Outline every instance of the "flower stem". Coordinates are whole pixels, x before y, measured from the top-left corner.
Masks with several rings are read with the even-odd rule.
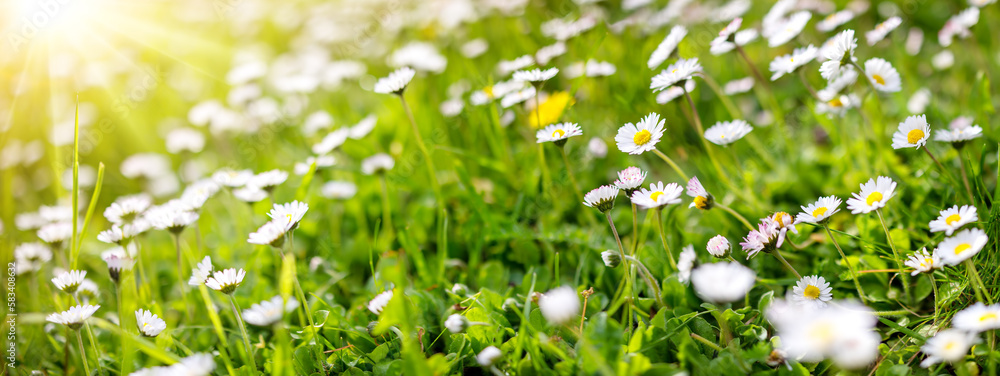
[[[251,351],[250,340],[243,321],[241,312],[237,303],[233,295],[229,295],[232,308],[238,324],[239,329],[243,338],[248,363],[256,370],[256,367],[252,350]]]
[[[934,315],[932,320],[932,324],[935,325],[938,317],[938,293],[935,279],[933,275],[933,271],[931,271],[926,274],[930,280],[931,285],[932,289],[933,297]]]
[[[639,240],[638,221],[638,217],[637,206],[634,202],[631,205],[632,211],[633,235],[633,244],[632,249],[631,256],[635,256],[637,252],[638,244]]]
[[[664,227],[662,219],[662,211],[661,207],[656,209],[653,209],[655,213],[655,219],[657,223],[662,244],[667,255],[671,266],[674,271],[678,270],[677,264],[666,239]]]
[[[992,304],[992,299],[988,292],[985,288],[985,286],[971,258],[967,258],[964,262],[968,271],[972,278],[971,278],[977,295],[977,299],[988,304]]]
[[[610,211],[604,213],[611,228],[619,250],[623,263],[625,259],[625,255],[623,246],[611,216]],[[632,288],[633,281],[634,279],[631,273],[631,269],[626,263],[625,267],[626,281],[626,287],[630,294],[636,294]],[[629,309],[635,303],[630,301]],[[631,321],[631,313],[629,313],[629,321]],[[631,325],[628,329],[631,330]]]
[[[708,346],[716,351],[720,353],[724,351],[723,348],[716,344],[697,334],[691,332],[690,336],[697,341],[702,343]]]
[[[656,279],[645,265],[640,261],[636,258],[631,256],[626,256],[626,259],[637,265],[639,270],[643,275],[643,276],[646,281],[650,286],[653,291],[655,299],[660,305],[665,307],[665,304],[662,300],[661,294],[660,290],[659,285]]]
[[[394,234],[394,228],[392,225],[391,206],[391,202],[388,191],[388,185],[384,173],[380,174],[382,201],[382,214],[384,226],[387,235],[391,235]]]
[[[959,156],[961,169],[960,170],[966,192],[969,197],[970,205],[977,206],[970,185],[967,172],[966,161],[964,157],[961,152],[961,148],[958,151],[960,155]]]
[[[685,181],[689,180],[688,175],[684,173],[682,169],[670,158],[666,155],[654,147],[653,152],[656,154],[670,166],[681,178]]]
[[[805,70],[801,69],[798,69],[799,73],[798,75],[805,88],[810,92],[814,99],[819,100],[820,100],[819,96],[817,92],[808,82],[808,81],[805,76]]]
[[[429,177],[438,205],[443,207],[444,203],[440,186],[437,180],[435,167],[431,156],[423,140],[416,122],[411,110],[406,100],[404,95],[400,94],[399,97],[412,127],[412,130],[419,149],[423,156],[428,170]]]
[[[543,181],[542,184],[542,191],[543,195],[551,192],[551,178],[545,159],[543,144],[537,144],[537,147],[539,159],[539,167],[541,171]],[[540,104],[539,97],[540,87],[537,87],[535,93],[535,106],[536,124],[540,129],[542,126],[540,116]]]
[[[845,264],[847,265],[856,288],[859,296],[863,304],[866,302],[866,296],[860,283],[859,282],[857,274],[853,266],[849,261],[844,252],[830,230],[828,226],[824,224],[823,226],[831,240],[834,244],[836,248],[841,256]]]
[[[716,158],[712,149],[704,135],[704,132],[701,120],[690,94],[684,88],[684,95],[688,103],[694,118],[694,125],[703,146],[713,166],[716,170],[719,177],[723,180],[724,184],[735,192],[738,191],[724,171]]]
[[[791,271],[794,273],[798,280],[802,278],[801,274],[789,263],[788,263],[786,259],[781,255],[780,250],[776,249],[774,249],[773,254],[783,265]]]
[[[725,211],[733,216],[746,226],[750,231],[756,230],[750,223],[747,219],[734,210],[725,205],[717,203],[714,205]]]
[[[91,374],[91,370],[89,366],[89,363],[87,359],[87,355],[85,349],[82,338],[82,335],[79,330],[76,330],[78,341],[78,343],[81,359],[87,376]]]
[[[876,209],[876,212],[882,226],[887,237],[887,240],[893,254],[894,261],[896,262],[897,266],[900,271],[904,270],[902,260],[901,260],[895,247],[889,231],[886,225],[880,209]],[[908,274],[904,272],[900,272],[899,274],[902,280],[908,303],[912,297],[910,290]]]
[[[564,146],[560,146],[559,149],[566,168],[567,174],[568,175],[575,193],[577,197],[582,198],[583,196],[582,192],[579,187],[579,185],[572,170],[571,165],[566,152]],[[592,218],[591,216],[587,216],[587,218]]]
[[[178,281],[177,282],[185,307],[186,313],[188,320],[192,317],[191,305],[189,304],[186,292],[186,284],[183,279],[184,274],[183,271],[183,264],[182,251],[180,243],[180,234],[176,232],[173,236],[176,252]]]

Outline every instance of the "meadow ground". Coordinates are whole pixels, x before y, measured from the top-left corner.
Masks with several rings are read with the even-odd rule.
[[[892,375],[997,374],[997,348],[1000,172],[992,78],[998,67],[998,6],[989,0],[939,1],[432,0],[296,1],[228,0],[122,3],[109,0],[20,1],[4,4],[0,83],[0,255],[8,261],[4,359],[6,373],[22,375],[487,374],[713,375],[784,374]]]

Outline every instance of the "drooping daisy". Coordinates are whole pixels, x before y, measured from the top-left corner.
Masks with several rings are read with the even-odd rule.
[[[719,122],[706,130],[704,136],[708,141],[721,146],[725,146],[741,139],[752,131],[753,127],[744,120],[738,119],[730,121]]]
[[[852,193],[852,198],[847,199],[847,208],[854,214],[868,213],[874,210],[884,207],[886,202],[895,195],[895,189],[897,184],[889,177],[880,176],[875,179],[869,179],[868,182],[861,184],[859,193]]]
[[[900,76],[894,67],[890,63],[883,59],[879,58],[872,58],[865,62],[865,72],[869,80],[876,89],[883,92],[897,92],[901,90]]]
[[[80,328],[83,325],[84,321],[91,317],[95,311],[101,307],[98,305],[79,305],[71,307],[66,311],[50,314],[45,320],[53,323],[65,325],[71,329],[76,330]]]
[[[662,181],[655,184],[651,184],[648,190],[643,188],[633,194],[630,198],[637,206],[643,209],[650,209],[659,208],[671,204],[676,204],[681,202],[680,197],[684,189],[679,184],[671,183],[664,185]]]
[[[754,286],[756,273],[752,270],[735,262],[705,263],[692,271],[691,282],[698,296],[707,301],[714,303],[727,303],[737,301],[743,298],[750,290]]]
[[[740,244],[742,248],[747,254],[747,260],[751,259],[761,252],[769,252],[780,247],[783,243],[784,237],[784,233],[780,231],[777,223],[769,217],[763,219],[758,224],[758,228],[750,231]]]
[[[253,232],[248,235],[248,244],[268,245],[277,248],[281,248],[285,240],[285,234],[289,231],[288,223],[288,219],[282,218],[277,218],[269,221],[260,227],[257,231]]]
[[[838,197],[834,196],[820,197],[816,202],[805,206],[801,206],[802,212],[796,216],[796,223],[806,223],[821,224],[828,220],[833,215],[837,213],[842,202]]]
[[[702,71],[702,67],[699,63],[697,58],[692,58],[688,59],[680,59],[652,78],[650,87],[655,93],[666,89],[676,84],[681,81],[689,79],[694,75]]]
[[[415,71],[408,67],[402,67],[391,73],[386,77],[381,78],[374,84],[374,90],[376,93],[401,95],[415,75]]]
[[[722,235],[716,235],[709,240],[706,247],[708,252],[712,255],[717,258],[725,258],[729,256],[731,251],[731,245],[727,238]]]
[[[687,245],[682,250],[677,260],[678,276],[678,280],[682,283],[686,283],[690,280],[692,271],[694,269],[696,258],[696,254],[693,245]]]
[[[799,35],[813,15],[808,11],[803,10],[793,14],[786,19],[780,20],[778,25],[770,27],[774,32],[767,35],[769,47],[778,47],[790,41]],[[764,25],[765,29],[769,26]]]
[[[933,270],[942,266],[941,260],[937,252],[931,253],[927,252],[926,248],[923,248],[919,251],[914,252],[904,263],[904,265],[916,269],[910,274],[914,276],[920,273],[931,273]]]
[[[536,84],[546,81],[554,77],[558,74],[559,70],[558,68],[550,68],[545,70],[538,69],[528,70],[521,70],[514,72],[513,77],[514,80]]]
[[[823,56],[826,60],[822,65],[820,69],[821,76],[827,80],[831,80],[837,78],[847,70],[851,62],[855,60],[853,53],[857,45],[857,41],[854,30],[847,29],[831,39],[828,46],[824,45]]]
[[[230,268],[221,271],[217,271],[213,273],[212,277],[208,278],[205,283],[207,287],[214,289],[230,296],[242,282],[246,274],[245,270],[241,269]]]
[[[697,208],[703,210],[708,210],[712,208],[714,204],[714,197],[705,189],[696,176],[693,176],[688,182],[686,188],[686,194],[694,199],[688,208]]]
[[[828,15],[828,16],[816,24],[816,30],[823,32],[829,32],[846,23],[853,19],[855,15],[853,11],[845,9]]]
[[[866,39],[869,46],[872,46],[885,38],[888,34],[899,26],[902,21],[900,17],[894,16],[876,25],[874,29],[865,34]]]
[[[197,264],[195,268],[194,267],[192,271],[192,275],[187,283],[191,286],[198,286],[206,282],[211,275],[213,270],[213,265],[210,256],[205,256],[203,260]]]
[[[51,279],[52,283],[60,290],[70,294],[75,293],[85,279],[87,272],[79,270],[71,270],[69,271],[65,271],[59,274],[54,278]]]
[[[631,197],[634,192],[640,188],[648,172],[642,171],[639,167],[632,166],[618,172],[618,179],[614,181],[614,185],[625,192],[627,197]]]
[[[280,295],[274,297],[269,300],[265,300],[258,303],[253,304],[250,308],[243,311],[243,318],[247,323],[257,326],[269,326],[273,325],[281,320],[286,312],[294,310],[298,306],[298,302],[293,298],[289,298],[286,304]]]
[[[309,208],[308,204],[296,200],[289,203],[281,204],[275,204],[271,210],[266,214],[273,220],[281,220],[285,222],[287,230],[292,230],[296,228],[305,215]]]
[[[107,265],[110,277],[115,284],[120,282],[121,271],[131,270],[134,263],[133,259],[123,252],[119,253],[111,253],[101,258],[103,258]]]
[[[951,236],[953,232],[957,230],[966,224],[974,222],[978,220],[977,210],[975,206],[965,205],[961,207],[956,205],[952,207],[941,211],[939,216],[928,224],[931,232],[939,232],[944,231],[947,236]]]
[[[383,153],[379,153],[363,160],[361,164],[361,170],[364,175],[373,175],[377,173],[382,173],[386,172],[394,167],[395,161],[390,155]]]
[[[648,68],[653,69],[659,66],[673,54],[679,44],[687,34],[687,29],[683,26],[677,25],[672,28],[670,32],[658,46],[651,55],[647,63]]]
[[[943,265],[956,265],[975,255],[982,250],[988,241],[988,236],[983,230],[976,228],[971,228],[957,233],[953,236],[945,239],[940,243],[934,251],[934,253],[940,256]]]
[[[665,130],[664,128],[665,120],[662,120],[657,113],[650,113],[636,124],[628,123],[619,128],[615,138],[618,148],[623,152],[635,155],[654,150]]]
[[[373,314],[380,315],[385,307],[386,307],[393,296],[393,290],[387,290],[377,295],[368,303],[367,307]]]
[[[776,57],[770,64],[769,69],[772,73],[771,80],[774,81],[786,74],[790,74],[800,67],[812,61],[816,58],[818,49],[811,44],[805,47],[800,47],[793,50],[792,54],[789,54]]]
[[[595,208],[604,213],[606,213],[614,207],[614,201],[619,192],[618,188],[612,185],[604,185],[592,190],[584,195],[584,200],[583,204],[589,207]]]
[[[476,356],[477,363],[484,367],[490,367],[503,356],[501,350],[494,346],[489,346],[485,348],[478,354]]]
[[[1000,328],[1000,304],[995,304],[987,306],[980,302],[976,302],[975,304],[964,309],[956,313],[951,321],[954,328],[968,331],[974,333],[979,333]]]
[[[791,298],[793,302],[812,308],[821,308],[825,307],[828,301],[832,300],[832,289],[822,276],[806,276],[799,280],[793,288]]]
[[[900,123],[897,130],[893,135],[893,141],[892,146],[894,149],[911,148],[919,148],[925,145],[930,135],[930,128],[925,115],[916,115],[907,117],[904,121]]]
[[[956,363],[964,359],[973,345],[979,342],[977,334],[957,329],[947,329],[937,333],[935,336],[927,340],[920,350],[927,354],[927,358],[920,363],[921,367],[928,368],[933,365],[942,362]]]
[[[581,305],[577,291],[571,287],[563,286],[551,290],[542,295],[538,300],[538,306],[546,320],[552,325],[558,326],[568,322],[578,316],[580,311]]]
[[[166,322],[156,315],[147,310],[140,309],[135,311],[136,323],[138,329],[143,336],[148,337],[155,337],[161,333],[162,331],[166,329]]]
[[[565,123],[553,124],[537,131],[536,134],[537,143],[553,142],[558,146],[564,146],[570,137],[583,135],[582,130],[576,123]]]

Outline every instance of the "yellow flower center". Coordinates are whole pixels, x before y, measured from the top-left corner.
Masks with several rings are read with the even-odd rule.
[[[147,323],[143,323],[142,327],[145,328],[150,324]]]
[[[947,225],[951,225],[953,223],[961,220],[961,216],[958,214],[952,214],[945,219]]]
[[[963,243],[955,247],[954,252],[957,255],[971,248],[971,245],[967,243]]]
[[[492,86],[488,86],[484,88],[483,91],[489,98],[494,98],[493,88]]]
[[[933,259],[931,258],[925,258],[923,264],[923,266],[928,267],[933,267]]]
[[[980,318],[980,322],[991,320],[995,320],[998,318],[997,314],[992,312],[987,312],[989,313],[983,314]]]
[[[672,73],[676,73],[677,71],[677,69],[675,69],[670,72]]]
[[[804,290],[803,295],[807,298],[813,300],[818,299],[821,293],[820,289],[817,287],[812,285],[808,285]]]
[[[883,198],[883,197],[882,193],[875,191],[877,192],[873,192],[868,196],[866,201],[869,206],[873,205],[873,203],[878,202],[880,202]]]
[[[958,345],[954,342],[948,342],[943,346],[946,351],[949,351],[956,347]]]
[[[872,77],[873,80],[877,83],[881,85],[885,85],[885,81],[883,77],[882,76],[877,74],[873,74]]]
[[[289,213],[287,215],[286,213],[286,218],[289,224],[290,223],[292,222],[292,215],[293,214]]]
[[[783,212],[777,212],[776,214],[775,212],[773,219],[777,222],[779,226],[784,227],[785,227],[784,220],[786,216],[790,217],[789,213]]]
[[[643,129],[638,132],[634,135],[633,140],[636,145],[643,145],[649,142],[652,138],[651,132],[647,130]]]
[[[664,193],[660,191],[655,191],[657,192],[653,192],[650,196],[650,199],[654,201],[654,202]]]
[[[843,102],[838,98],[835,98],[831,100],[827,103],[832,107],[841,107],[843,106]]]
[[[702,196],[698,196],[694,198],[694,203],[696,208],[703,209],[703,210],[707,208],[707,198],[706,198]]]
[[[552,134],[552,138],[560,138],[564,136],[566,132],[561,129],[556,129]]]
[[[925,134],[922,130],[918,129],[913,129],[907,133],[907,139],[908,143],[912,144],[916,144],[919,141],[924,138]]]
[[[828,209],[825,207],[818,207],[812,212],[812,216],[816,218],[817,218],[823,215],[827,212]]]

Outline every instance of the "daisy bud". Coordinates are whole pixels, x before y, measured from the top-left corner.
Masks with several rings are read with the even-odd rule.
[[[508,308],[516,308],[520,307],[520,304],[516,299],[512,298],[507,298],[503,303],[501,307],[504,311],[508,310]]]
[[[393,297],[393,290],[388,290],[375,296],[369,303],[367,307],[371,312],[377,315],[380,315],[385,307]]]
[[[540,297],[538,303],[540,309],[543,315],[550,324],[555,325],[561,325],[576,317],[579,313],[581,306],[578,294],[574,288],[564,286],[553,289]]]
[[[710,254],[717,258],[725,258],[729,256],[731,252],[731,247],[730,243],[727,238],[721,235],[717,235],[709,240],[707,245],[707,249]]]
[[[610,268],[614,268],[620,265],[622,261],[620,255],[616,252],[608,250],[601,253],[602,258],[606,266]]]
[[[489,346],[480,352],[476,357],[477,361],[481,366],[488,367],[493,365],[502,355],[501,350],[494,346]]]
[[[368,333],[372,338],[376,338],[377,336],[374,332],[374,330],[378,323],[378,321],[372,321],[367,325],[366,329]]]
[[[451,314],[447,319],[444,324],[445,326],[450,332],[455,334],[464,332],[469,326],[469,320],[465,316],[458,314]]]
[[[463,296],[467,294],[468,290],[468,286],[465,285],[460,283],[455,283],[451,289],[451,292],[456,295]]]

